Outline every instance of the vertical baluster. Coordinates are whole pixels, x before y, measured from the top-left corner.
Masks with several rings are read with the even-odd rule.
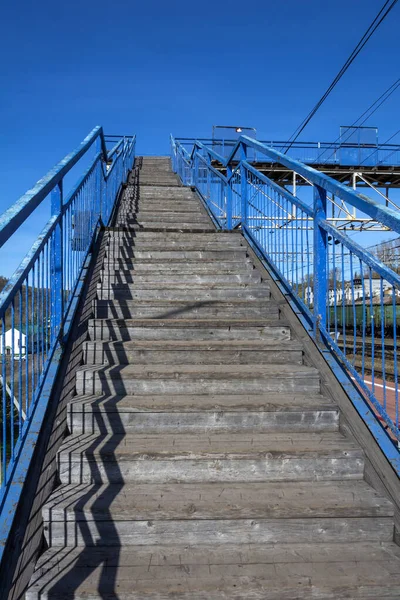
[[[299,296],[299,266],[298,247],[299,243],[298,236],[297,211],[296,212],[296,216],[294,221],[295,231],[295,247],[296,255],[295,259],[296,277],[296,294],[298,298]]]
[[[356,321],[356,311],[355,296],[354,283],[353,260],[353,254],[350,250],[350,269],[351,291],[352,304],[353,322],[353,366],[355,363],[356,353],[357,333],[356,326],[357,328]]]
[[[366,317],[367,319],[366,307],[364,270],[363,264],[360,258],[360,267],[362,287],[362,370],[361,368],[362,380],[365,376],[365,368],[366,336]]]
[[[275,257],[275,262],[278,268],[282,268],[280,262],[281,264],[280,252],[283,246],[283,230],[280,224],[280,214],[278,206],[279,198],[277,193],[275,190],[274,194],[275,206],[274,208],[275,212],[275,226],[277,231],[276,244],[277,242]]]
[[[49,304],[50,300],[49,295],[50,292],[49,277],[50,268],[49,263],[49,244],[47,241],[45,248],[45,338],[46,360],[48,353],[49,347],[50,325],[50,315]]]
[[[18,295],[19,321],[19,352],[18,375],[18,434],[21,435],[22,429],[22,415],[23,411],[22,400],[22,394],[23,390],[22,383],[22,372],[23,354],[24,350],[22,345],[23,325],[22,317],[23,313],[23,304],[22,287],[19,288]]]
[[[326,328],[326,298],[327,294],[326,259],[327,237],[326,231],[320,226],[321,221],[326,219],[326,211],[327,201],[326,190],[318,186],[314,186],[314,319],[314,335],[317,336],[319,327]]]
[[[36,366],[36,385],[38,385],[40,381],[40,340],[40,323],[39,319],[40,311],[40,296],[39,292],[40,274],[40,261],[38,258],[37,263],[37,270],[35,284],[35,294],[36,302],[34,320],[35,334],[35,344]]]
[[[6,319],[4,314],[1,321],[2,325],[2,356],[1,354],[2,360],[2,408],[2,470],[1,468],[2,483],[4,484],[6,480],[7,456],[7,405],[6,382]]]
[[[226,175],[228,181],[225,186],[226,192],[226,199],[227,203],[226,210],[226,227],[228,230],[232,230],[232,169],[231,165],[227,165],[227,171]]]
[[[30,405],[29,398],[29,388],[30,384],[29,375],[29,354],[30,348],[29,341],[29,274],[28,274],[25,281],[25,345],[26,349],[25,356],[25,411],[28,416],[29,406]]]
[[[372,391],[375,395],[375,326],[373,298],[372,273],[371,267],[368,267],[369,280],[370,300],[369,305],[370,311],[371,333],[371,371],[372,377],[371,375],[372,385]]]
[[[63,199],[63,187],[61,181],[53,190],[51,194],[51,214],[61,216],[53,232],[52,240],[51,265],[51,283],[53,292],[52,295],[52,328],[53,338],[52,343],[54,343],[58,335],[62,336],[62,329],[61,331],[64,310],[63,275],[62,218],[61,218]]]
[[[309,308],[308,300],[306,294],[306,289],[308,285],[304,278],[304,264],[305,266],[304,257],[304,241],[303,218],[304,214],[302,210],[300,213],[300,235],[301,257],[301,275],[302,295],[302,299]]]
[[[395,423],[397,428],[399,428],[399,388],[398,365],[398,360],[397,337],[397,312],[396,295],[398,292],[394,286],[392,288],[392,297],[393,319],[393,349],[394,371],[394,375],[395,415]],[[398,442],[398,446],[400,445]]]
[[[310,260],[311,254],[310,233],[307,227],[306,234],[306,245],[307,267],[307,285],[309,292],[308,306],[311,308],[311,295],[312,293],[312,298],[313,310],[314,308],[315,302],[313,285],[311,282],[311,262]],[[314,257],[313,260],[314,262]]]
[[[34,400],[35,386],[35,350],[34,345],[35,341],[34,330],[34,313],[35,309],[34,302],[34,293],[35,265],[33,265],[31,271],[31,275],[30,279],[31,283],[31,301],[30,320],[28,330],[30,338],[30,342],[31,358],[30,362],[31,376],[31,388],[30,407],[30,411],[32,408],[32,404]]]
[[[327,245],[327,275],[328,279],[327,284],[327,330],[330,335],[332,334],[332,320],[331,299],[331,283],[333,280],[333,270],[330,269],[330,260],[331,262],[329,242]],[[333,253],[333,246],[332,251]]]
[[[103,219],[104,217],[105,208],[102,204],[101,183],[100,178],[101,172],[100,174],[100,169],[95,168],[96,174],[96,179],[94,193],[93,197],[94,199],[94,209],[96,213],[99,217]],[[102,153],[102,141],[100,135],[96,140],[96,144],[95,148],[96,156]],[[99,164],[101,167],[101,160],[99,160]]]
[[[247,224],[247,212],[248,208],[247,189],[247,172],[245,167],[242,162],[247,160],[247,149],[244,143],[240,143],[240,157],[241,161],[240,166],[241,184],[241,219],[242,227],[245,227]]]
[[[40,315],[39,319],[40,329],[40,350],[41,366],[41,370],[43,373],[45,359],[44,352],[45,343],[44,340],[45,331],[44,312],[44,248],[39,255],[40,267],[40,272],[41,274],[39,290],[40,292]]]
[[[387,389],[386,391],[387,384],[386,380],[385,359],[385,324],[384,301],[383,278],[380,276],[380,288],[379,292],[380,296],[380,307],[381,329],[381,355],[382,373],[383,395],[383,406],[386,412],[387,394]]]
[[[14,403],[15,393],[14,394],[15,387],[14,383],[15,371],[14,365],[15,357],[15,333],[16,335],[15,326],[15,299],[13,299],[11,303],[11,331],[12,335],[11,340],[11,352],[10,375],[10,399],[9,403],[10,409],[10,460],[13,461],[14,459],[14,412],[16,407]]]
[[[345,278],[345,274],[344,251],[344,246],[345,245],[341,244],[341,269],[342,291],[342,302],[341,300],[342,308],[342,326],[343,346],[343,350],[345,356],[347,354],[346,339],[346,299]]]
[[[338,322],[337,303],[338,299],[337,282],[337,278],[336,255],[336,245],[333,239],[332,255],[333,273],[333,301],[334,311],[333,309],[334,317],[334,323],[335,341],[338,342]]]

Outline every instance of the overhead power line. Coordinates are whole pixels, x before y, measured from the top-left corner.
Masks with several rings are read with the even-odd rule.
[[[400,78],[399,78],[385,90],[385,92],[370,105],[348,128],[349,130],[355,127],[360,127],[381,107],[400,86]],[[350,132],[345,139],[341,134],[332,144],[333,147],[337,142],[346,143],[354,133]],[[316,157],[318,162],[322,157],[331,148],[327,148]],[[322,161],[326,163],[335,153],[336,151],[335,147],[330,155]]]
[[[284,152],[285,153],[288,151],[318,110],[348,69],[369,40],[373,34],[398,2],[398,0],[386,0],[386,1],[358,43],[338,73],[328,88],[320,99],[289,139],[289,143]]]
[[[395,137],[400,133],[400,129],[393,134],[384,142],[381,144],[377,145],[375,149],[359,164],[362,165],[365,163],[366,159],[367,160],[374,154],[378,152],[379,148],[381,148],[387,144]],[[398,148],[395,148],[390,154],[385,157],[386,160],[396,152],[398,151]],[[383,161],[382,160],[377,163],[378,164]]]

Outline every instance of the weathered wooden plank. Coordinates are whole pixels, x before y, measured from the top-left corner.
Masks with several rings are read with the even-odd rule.
[[[102,273],[101,281],[98,285],[98,289],[105,288],[112,286],[125,285],[160,284],[160,287],[171,285],[208,285],[217,286],[215,285],[254,284],[262,280],[256,272],[231,273],[227,274],[219,273],[213,273],[209,274],[205,273],[190,273],[184,274],[180,272],[170,273],[165,269],[161,274],[149,273],[122,272],[120,271],[115,274]]]
[[[337,600],[343,598],[362,600],[393,599],[400,593],[400,574],[396,571],[397,559],[387,557],[394,548],[394,544],[385,546],[386,552],[379,552],[376,545],[353,545],[351,558],[344,544],[327,545],[323,544],[310,546],[293,544],[291,549],[282,550],[288,558],[292,555],[292,561],[280,562],[278,557],[283,548],[279,545],[267,548],[271,559],[262,563],[256,550],[256,557],[250,547],[237,549],[237,560],[232,562],[232,553],[226,561],[224,550],[207,547],[203,550],[203,558],[196,562],[185,562],[186,555],[190,553],[190,549],[167,547],[163,550],[152,548],[145,554],[141,552],[100,548],[94,549],[90,560],[87,552],[83,554],[78,549],[53,555],[51,562],[38,567],[32,587],[28,593],[27,600],[35,600],[39,597],[66,600],[71,597],[71,590],[79,597],[93,599],[102,595],[107,598],[118,590],[118,598],[125,600],[168,600],[172,597],[186,599],[263,600],[307,600],[311,598],[319,600]],[[321,553],[314,561],[305,561],[301,555],[313,552],[315,556],[319,546]],[[382,560],[368,560],[367,555],[371,551],[379,554]],[[366,556],[366,560],[359,560],[359,553]],[[68,565],[68,578],[64,575]],[[114,565],[118,562],[118,573]]]
[[[146,287],[134,288],[102,289],[97,291],[97,298],[104,300],[113,298],[118,299],[143,300],[166,299],[186,301],[204,302],[216,300],[235,299],[261,300],[270,297],[269,289],[260,285],[256,286],[236,284],[235,287],[191,286],[186,286],[182,287],[176,286],[160,288],[159,286],[153,288],[149,283]]]
[[[107,520],[120,521],[190,519],[233,519],[274,518],[278,519],[309,518],[337,518],[344,519],[382,517],[393,517],[393,505],[381,496],[363,481],[307,482],[297,482],[269,483],[248,483],[245,487],[242,483],[162,484],[150,484],[128,483],[122,486],[96,485],[70,485],[60,486],[54,493],[44,508],[43,516],[46,521],[56,522],[90,520],[101,521]]]
[[[264,434],[214,434],[193,435],[146,435],[142,434],[102,435],[100,439],[96,434],[91,435],[71,436],[67,438],[59,455],[59,470],[61,480],[65,483],[94,481],[100,483],[108,481],[118,483],[130,481],[158,483],[165,482],[194,482],[198,481],[243,482],[298,480],[306,481],[362,478],[363,468],[363,455],[357,447],[337,433],[307,434],[303,433],[283,434],[272,433]]]
[[[336,410],[336,405],[330,400],[320,394],[287,394],[270,392],[256,395],[240,394],[229,395],[223,394],[197,395],[193,394],[183,395],[170,395],[166,394],[154,395],[137,395],[133,396],[125,395],[120,396],[106,393],[102,395],[76,396],[72,398],[69,407],[70,413],[75,411],[104,412],[114,411],[123,412],[162,412],[211,410],[243,412],[270,411],[275,412],[282,411],[286,412],[306,410]]]
[[[393,540],[393,518],[378,517],[370,518],[314,518],[299,519],[295,518],[267,519],[257,518],[247,519],[243,517],[231,519],[174,519],[152,520],[150,515],[144,520],[135,520],[126,515],[125,520],[115,519],[111,509],[108,520],[101,521],[90,518],[62,521],[55,521],[45,524],[45,533],[49,544],[53,546],[91,546],[99,544],[110,546],[148,544],[152,545],[166,544],[171,540],[178,539],[181,544],[198,545],[209,543],[229,544],[274,543],[333,543],[342,541],[345,537],[348,544],[363,541],[389,542]]]
[[[231,299],[225,302],[221,301],[208,301],[204,302],[188,301],[158,300],[156,299],[144,301],[136,300],[97,300],[94,304],[95,318],[106,319],[117,319],[126,318],[130,319],[141,318],[171,319],[175,320],[184,317],[192,319],[221,319],[246,317],[251,318],[279,318],[278,308],[266,298],[262,302],[252,301],[244,302],[240,300]]]
[[[138,433],[154,434],[171,433],[181,434],[190,433],[214,433],[221,432],[242,433],[256,431],[260,433],[271,432],[310,432],[337,431],[339,427],[339,416],[337,411],[333,410],[289,412],[284,411],[272,412],[227,412],[223,413],[219,411],[161,412],[157,413],[141,412],[124,412],[115,409],[101,413],[85,411],[69,413],[69,425],[71,433],[90,432]]]
[[[197,364],[245,364],[260,365],[272,363],[289,364],[302,364],[302,346],[294,342],[282,342],[278,341],[274,344],[257,343],[259,340],[251,341],[207,341],[201,340],[187,341],[173,340],[169,341],[157,340],[152,341],[124,342],[120,341],[112,342],[86,342],[84,349],[83,358],[84,364],[91,365],[118,364]]]
[[[189,394],[195,392],[199,394],[219,393],[238,394],[246,393],[253,394],[272,392],[319,393],[320,385],[318,373],[300,365],[263,365],[257,366],[257,373],[252,365],[159,365],[124,365],[104,367],[100,369],[93,367],[88,367],[77,372],[76,390],[80,394],[90,394],[100,392],[110,392],[120,394],[153,394],[166,393]]]

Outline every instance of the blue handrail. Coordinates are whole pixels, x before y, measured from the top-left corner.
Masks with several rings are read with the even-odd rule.
[[[400,215],[315,169],[247,136],[242,136],[231,146],[229,155],[224,157],[202,141],[196,139],[188,152],[187,140],[180,141],[171,137],[171,157],[173,168],[184,184],[194,186],[219,228],[230,230],[239,226],[252,245],[273,271],[295,301],[318,344],[323,343],[341,364],[356,393],[353,398],[362,394],[367,409],[356,406],[400,475],[400,457],[395,444],[400,444],[398,348],[398,338],[400,331],[400,264],[397,272],[387,266],[327,220],[327,195],[332,194],[392,231],[400,233]],[[278,185],[247,160],[249,150],[299,175],[312,189],[314,201],[311,207],[290,191]]]
[[[33,188],[29,190],[16,202],[0,216],[0,248],[48,195],[88,150],[98,138],[101,142],[102,156],[107,157],[107,151],[102,128],[97,125],[81,143],[77,149],[69,154],[40,180],[36,184]]]
[[[109,224],[121,187],[133,165],[135,157],[135,137],[112,137],[113,148],[108,151],[102,127],[95,127],[77,149],[66,157],[0,217],[0,247],[4,245],[47,196],[51,197],[51,217],[29,252],[5,286],[0,296],[0,395],[1,401],[0,484],[0,561],[9,534],[40,430],[77,305],[93,244],[101,227]],[[65,199],[63,183],[66,175],[94,145],[96,155]]]

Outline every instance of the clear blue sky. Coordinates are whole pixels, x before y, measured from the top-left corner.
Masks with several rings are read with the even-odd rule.
[[[137,133],[139,153],[168,153],[168,133],[184,136],[210,136],[212,124],[240,124],[257,127],[259,138],[286,139],[318,99],[382,5],[384,0],[336,0],[330,3],[313,0],[231,2],[135,1],[73,0],[66,2],[20,0],[3,4],[0,30],[1,60],[0,133],[0,213],[4,210],[61,158],[75,147],[93,126],[101,124],[108,133]],[[340,124],[349,124],[399,76],[399,42],[400,6],[397,6],[366,47],[303,135],[302,140],[336,139]],[[48,206],[43,206],[15,241],[0,252],[0,274],[9,275],[48,218]],[[380,142],[398,129],[398,93],[368,124],[380,126]]]

